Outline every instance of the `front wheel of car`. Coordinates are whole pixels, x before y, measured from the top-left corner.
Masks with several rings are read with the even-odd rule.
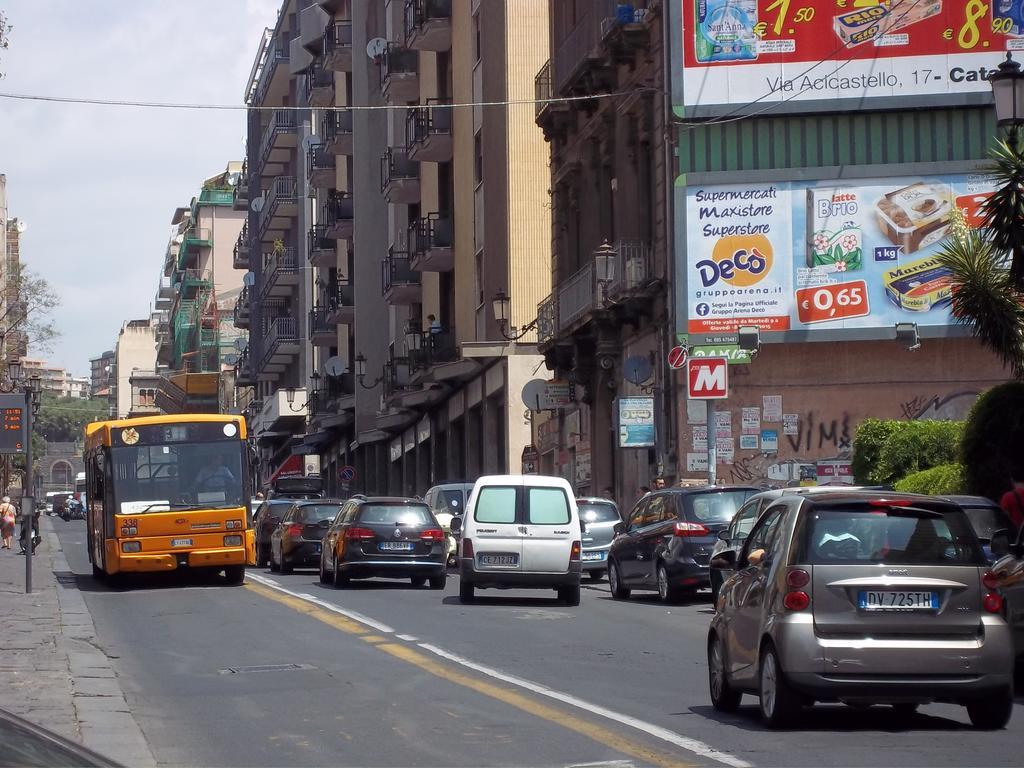
[[[325,570],[323,557],[321,556],[319,563],[319,571],[318,575],[320,584],[326,584],[328,580],[326,570]]]
[[[709,686],[712,703],[715,709],[724,712],[736,712],[739,707],[742,697],[742,693],[734,689],[728,679],[727,668],[725,657],[724,645],[721,639],[715,634],[710,641],[708,647],[708,662]]]
[[[769,728],[776,729],[786,728],[794,721],[802,705],[800,697],[790,686],[774,647],[769,643],[762,652],[759,679],[759,693],[761,717]]]
[[[996,730],[1003,729],[1010,720],[1014,704],[1012,690],[1008,688],[996,694],[966,703],[967,712],[972,724],[976,728],[984,730]]]
[[[565,605],[570,607],[580,605],[580,600],[581,590],[579,584],[573,585],[565,585],[558,588],[557,593],[557,599]]]
[[[628,599],[632,591],[622,585],[618,565],[613,562],[609,564],[608,575],[610,590],[612,597],[616,599]]]
[[[443,572],[437,576],[430,577],[429,584],[431,590],[442,590],[446,587],[447,574]]]
[[[460,602],[465,604],[474,602],[475,597],[475,589],[473,584],[464,580],[460,579],[460,583],[459,594]]]

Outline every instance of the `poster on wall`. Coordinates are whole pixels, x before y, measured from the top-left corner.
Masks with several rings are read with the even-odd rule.
[[[618,400],[619,448],[646,448],[655,446],[655,423],[654,418],[655,410],[653,397],[623,397]]]
[[[708,446],[707,445],[708,431],[706,425],[702,426],[694,426],[692,432],[692,449],[695,451],[706,451]]]
[[[734,332],[741,326],[757,326],[763,331],[809,331],[845,329],[877,329],[888,334],[897,322],[913,322],[920,326],[950,326],[950,274],[934,257],[950,233],[957,208],[969,227],[981,224],[981,205],[996,187],[991,176],[981,173],[897,178],[696,186],[688,188],[686,211],[688,329],[691,334]]]
[[[743,407],[741,413],[741,423],[742,435],[757,435],[760,430],[760,409],[757,407]]]
[[[676,92],[677,107],[685,114],[714,115],[750,106],[757,110],[773,104],[797,107],[834,110],[848,109],[854,99],[856,109],[871,109],[871,99],[898,98],[906,104],[927,96],[945,95],[949,103],[964,103],[974,94],[988,93],[987,78],[1009,51],[1024,49],[1024,13],[1016,0],[805,0],[682,0],[682,54],[680,87]]]
[[[762,399],[763,405],[763,421],[768,422],[778,422],[782,421],[783,414],[782,395],[764,395]]]
[[[740,450],[758,450],[758,442],[759,436],[756,434],[749,435],[745,434],[740,436]]]
[[[761,450],[765,452],[778,452],[778,430],[772,429],[766,429],[761,431],[760,435],[761,439]]]
[[[784,435],[799,435],[799,423],[800,419],[798,414],[783,414],[783,429]]]

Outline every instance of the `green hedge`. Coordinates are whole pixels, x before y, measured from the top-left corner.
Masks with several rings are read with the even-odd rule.
[[[911,474],[942,465],[954,463],[959,459],[960,445],[964,427],[963,422],[925,420],[921,421],[884,421],[870,419],[860,424],[854,441],[852,465],[856,483],[872,485],[894,484]]]
[[[962,462],[964,466],[966,488],[969,493],[984,496],[998,501],[1003,493],[1011,488],[1011,478],[1024,480],[1024,382],[1009,382],[990,389],[979,397],[969,414],[961,445]]]
[[[958,463],[939,465],[938,466],[909,475],[895,484],[896,490],[901,492],[916,493],[932,495],[959,495],[965,493],[964,466]]]

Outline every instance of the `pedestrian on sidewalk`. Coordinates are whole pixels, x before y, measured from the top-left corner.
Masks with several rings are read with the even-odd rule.
[[[1011,489],[1003,495],[1000,501],[1000,506],[1007,514],[1018,530],[1024,527],[1024,482],[1013,477],[1011,480],[1012,485]]]
[[[11,501],[9,496],[4,496],[0,505],[0,534],[2,534],[2,548],[10,550],[12,547],[14,530],[16,519],[16,510]]]

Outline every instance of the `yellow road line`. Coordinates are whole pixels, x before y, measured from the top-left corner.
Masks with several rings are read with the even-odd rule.
[[[296,598],[278,592],[267,587],[249,582],[246,587],[266,598],[277,602],[340,630],[371,643],[373,647],[441,679],[468,689],[516,708],[531,715],[580,734],[620,753],[662,768],[690,768],[693,764],[656,750],[534,698],[471,676],[447,667],[439,671],[436,660],[409,646],[388,642],[379,635],[374,635],[357,623]]]

